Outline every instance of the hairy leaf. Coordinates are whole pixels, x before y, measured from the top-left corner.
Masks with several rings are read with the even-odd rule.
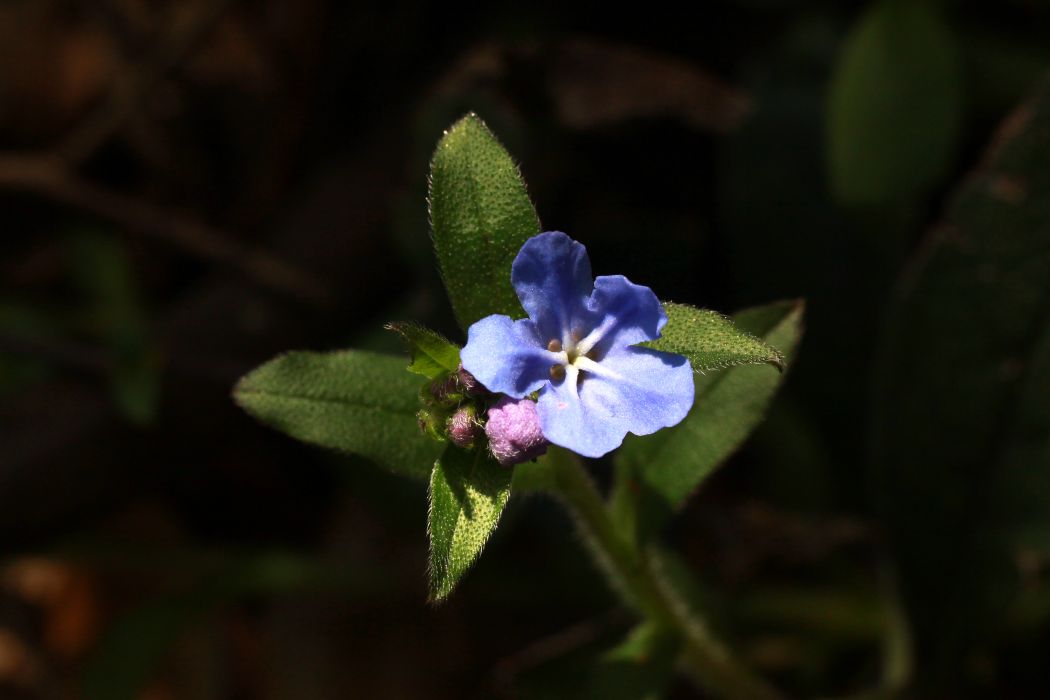
[[[282,355],[259,367],[241,379],[234,389],[234,400],[257,419],[301,441],[366,457],[397,473],[424,479],[442,445],[421,435],[416,418],[420,381],[404,371],[404,360],[393,356],[350,350],[326,353],[294,352]]]
[[[832,186],[842,202],[875,205],[919,193],[937,183],[951,162],[959,131],[961,112],[961,71],[954,36],[938,15],[937,4],[910,0],[883,0],[872,5],[846,41],[831,86],[829,109],[829,155]]]
[[[422,326],[411,323],[389,323],[386,328],[399,334],[407,344],[410,352],[411,361],[408,367],[409,371],[432,380],[457,370],[459,365],[459,348],[441,335]]]
[[[683,304],[665,302],[663,305],[669,319],[658,340],[642,344],[657,350],[683,355],[689,359],[694,370],[702,372],[748,364],[770,364],[783,371],[785,362],[780,351],[733,324],[732,320],[716,312],[697,308]]]
[[[428,526],[430,541],[430,573],[431,595],[434,600],[440,600],[448,596],[459,580],[475,560],[494,530],[510,495],[513,470],[499,464],[484,450],[465,451],[450,445],[434,465],[430,485],[430,506]]]
[[[429,203],[435,251],[453,309],[463,330],[479,319],[492,314],[505,314],[516,318],[524,315],[510,280],[511,264],[525,241],[540,232],[540,224],[519,172],[511,158],[480,118],[471,113],[451,127],[439,142],[431,163]]]

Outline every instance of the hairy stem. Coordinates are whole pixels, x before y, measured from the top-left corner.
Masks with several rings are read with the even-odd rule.
[[[683,661],[690,677],[709,692],[721,697],[760,700],[773,700],[781,698],[781,694],[736,661],[722,644],[712,637],[706,626],[666,582],[652,559],[633,550],[616,529],[603,500],[592,480],[574,455],[557,451],[550,459],[555,478],[555,489],[573,515],[582,534],[593,555],[615,589],[639,615],[679,634],[683,644]]]

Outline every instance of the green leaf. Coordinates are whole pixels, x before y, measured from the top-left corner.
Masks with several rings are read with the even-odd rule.
[[[5,345],[9,343],[23,343],[30,348],[34,343],[51,340],[59,335],[60,323],[42,308],[6,299],[0,299],[0,337]],[[45,379],[51,371],[46,361],[30,353],[8,353],[0,351],[0,400],[8,395],[13,395],[27,387]]]
[[[456,371],[459,366],[459,348],[439,334],[419,325],[410,323],[389,323],[384,327],[401,335],[409,347],[411,362],[408,367],[409,371],[423,376],[429,379],[436,379]]]
[[[499,465],[485,450],[465,451],[450,445],[434,465],[430,483],[430,506],[428,528],[430,543],[430,557],[429,568],[432,600],[441,600],[448,596],[462,576],[475,560],[494,530],[510,495],[513,469]]]
[[[847,39],[831,84],[829,107],[829,164],[833,189],[841,201],[854,204],[880,204],[923,193],[944,176],[953,157],[960,129],[962,93],[961,69],[955,37],[940,17],[935,3],[910,0],[884,0],[871,6]]]
[[[747,332],[736,327],[732,320],[716,312],[696,308],[689,305],[665,302],[663,305],[669,319],[658,340],[642,344],[653,349],[687,356],[695,371],[703,372],[748,364],[770,364],[782,371],[784,367],[784,359],[780,351]]]
[[[87,700],[130,700],[139,696],[166,654],[181,634],[199,618],[205,607],[193,596],[176,594],[152,600],[120,616],[107,630],[102,640],[85,663],[81,683],[81,694]]]
[[[429,202],[435,252],[456,318],[464,330],[477,320],[492,314],[503,314],[518,318],[523,312],[510,281],[511,264],[525,241],[540,232],[540,223],[515,164],[481,119],[470,113],[448,130],[438,144],[431,163]]]
[[[243,377],[234,388],[234,399],[246,411],[261,421],[297,439],[313,444],[366,457],[397,473],[423,479],[443,446],[421,434],[416,417],[421,382],[404,371],[404,361],[398,357],[349,350],[326,353],[294,352],[279,356]]]
[[[968,175],[900,282],[887,318],[886,335],[877,363],[871,446],[888,538],[894,552],[901,596],[913,633],[917,669],[925,683],[966,683],[966,662],[993,637],[1018,586],[1017,555],[1050,520],[1050,277],[1050,81],[1044,81],[1034,98],[1006,119],[978,170]]]
[[[150,335],[148,319],[132,263],[122,243],[113,234],[86,232],[69,237],[69,249],[72,274],[87,300],[85,321],[89,331],[105,344],[110,362],[110,389],[115,405],[130,423],[142,426],[151,424],[155,419],[160,400],[161,364]]]
[[[814,585],[790,585],[777,583],[752,587],[733,597],[733,614],[741,620],[765,629],[772,627],[791,630],[796,633],[807,631],[841,644],[848,642],[873,643],[884,637],[890,614],[886,608],[888,604],[876,588],[857,585],[851,588]]]
[[[675,634],[650,622],[636,626],[619,645],[607,651],[592,670],[591,697],[607,700],[656,700],[661,697],[673,678],[680,642]]]
[[[679,508],[707,477],[739,447],[761,421],[784,376],[761,366],[740,366],[696,378],[696,402],[690,414],[679,425],[645,437],[629,436],[615,458],[617,472],[612,501],[615,517],[630,534],[644,540],[675,510]],[[802,334],[802,302],[783,302],[738,313],[733,319],[737,325],[761,338],[764,343],[783,349],[784,357],[791,359]]]

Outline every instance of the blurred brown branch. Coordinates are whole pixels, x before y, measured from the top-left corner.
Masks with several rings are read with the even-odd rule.
[[[160,26],[171,26],[164,36],[151,41],[149,37],[134,37],[156,47],[142,56],[126,56],[112,77],[109,94],[91,111],[52,149],[30,154],[0,154],[0,188],[34,194],[87,212],[115,223],[128,231],[161,240],[187,253],[233,267],[262,285],[312,303],[323,303],[328,294],[314,276],[257,247],[246,245],[227,233],[194,220],[183,213],[162,208],[95,184],[77,174],[74,168],[87,160],[130,119],[135,117],[142,102],[165,76],[194,53],[232,4],[232,0],[216,0],[191,4],[174,3]],[[126,40],[121,43],[130,54],[132,45],[140,42]],[[120,17],[111,17],[110,28],[121,24]],[[134,33],[147,31],[143,26],[137,26]],[[122,30],[131,31],[131,27],[121,25]]]
[[[0,188],[36,194],[66,205],[78,208],[115,223],[131,232],[153,237],[191,254],[236,268],[260,284],[310,302],[323,303],[328,293],[311,275],[263,250],[243,244],[227,233],[195,221],[181,213],[152,205],[132,197],[97,186],[76,175],[57,157],[41,155],[0,155]]]

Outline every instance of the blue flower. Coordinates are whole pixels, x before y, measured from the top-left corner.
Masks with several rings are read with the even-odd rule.
[[[490,391],[520,399],[539,390],[537,412],[543,434],[550,442],[589,457],[600,457],[619,446],[628,432],[642,436],[679,423],[689,412],[695,398],[692,371],[687,358],[634,345],[657,339],[668,318],[654,293],[647,287],[633,284],[621,275],[593,278],[585,247],[561,232],[546,232],[527,240],[513,263],[511,281],[529,318],[516,321],[505,315],[491,315],[473,324],[468,331],[468,341],[461,353],[462,365]]]

